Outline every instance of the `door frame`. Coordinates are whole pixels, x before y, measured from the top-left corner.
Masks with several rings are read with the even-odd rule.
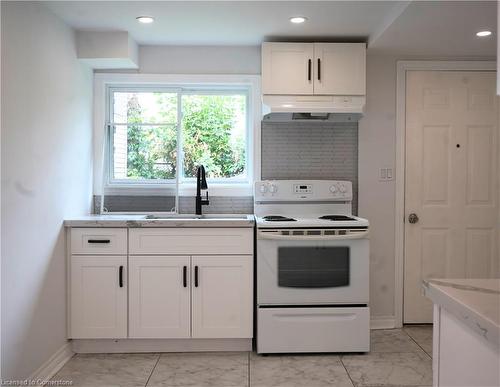
[[[405,193],[406,155],[405,151],[406,143],[406,76],[407,71],[489,71],[496,72],[496,61],[397,61],[396,100],[396,139],[395,182],[396,196],[395,219],[395,295],[394,299],[395,305],[395,327],[403,327],[404,261],[405,231],[405,223],[404,219],[405,211]]]

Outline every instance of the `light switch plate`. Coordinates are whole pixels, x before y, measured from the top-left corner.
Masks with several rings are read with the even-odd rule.
[[[393,169],[391,168],[381,168],[379,171],[379,181],[389,181],[393,180]]]

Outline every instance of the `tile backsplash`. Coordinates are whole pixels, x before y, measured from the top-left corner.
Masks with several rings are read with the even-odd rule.
[[[351,181],[353,185],[353,213],[357,214],[358,182],[358,122],[339,122],[325,121],[321,122],[301,121],[278,122],[262,121],[261,168],[262,179],[275,179],[279,180],[286,179],[334,179]]]
[[[174,196],[148,196],[116,195],[107,195],[104,199],[104,205],[109,211],[116,212],[167,212],[174,208],[175,200]],[[213,213],[217,214],[230,213],[253,214],[253,196],[236,197],[216,196],[209,197],[210,205],[203,207],[203,213]],[[191,196],[180,196],[179,201],[180,213],[195,213],[195,198]],[[101,197],[96,195],[94,198],[94,213],[99,213]]]
[[[357,214],[358,188],[358,125],[357,120],[349,122],[319,121],[295,121],[277,122],[264,120],[262,124],[261,145],[261,175],[263,180],[268,179],[334,179],[351,181],[353,185],[353,213]],[[176,199],[172,196],[158,196],[106,195],[105,200],[105,206],[109,211],[120,212],[158,212],[170,211],[174,206]],[[253,213],[253,196],[238,197],[210,196],[210,205],[203,207],[203,213]],[[194,213],[195,197],[181,196],[179,199],[180,213]],[[94,196],[94,212],[98,214],[100,206],[100,196]]]

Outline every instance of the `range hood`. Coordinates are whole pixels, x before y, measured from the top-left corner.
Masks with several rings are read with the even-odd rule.
[[[291,113],[295,112],[308,113],[363,113],[365,104],[366,96],[349,96],[327,95],[263,95],[263,114],[274,113]]]

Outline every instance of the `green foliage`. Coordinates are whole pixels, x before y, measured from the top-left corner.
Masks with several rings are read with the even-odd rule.
[[[244,131],[234,129],[237,124],[238,117],[242,117],[245,109],[245,97],[236,95],[183,95],[182,100],[183,115],[182,120],[182,135],[184,159],[184,173],[187,178],[195,176],[197,166],[201,164],[205,165],[208,177],[215,178],[226,178],[238,176],[244,172],[245,166],[245,144]],[[137,97],[129,98],[127,109],[128,123],[127,166],[127,174],[129,178],[140,179],[174,179],[176,173],[177,141],[176,124],[159,126],[140,126],[142,112]],[[161,107],[158,113],[161,122],[176,122],[176,106],[161,93],[157,93],[157,105]]]
[[[240,175],[244,171],[245,163],[245,151],[244,136],[232,136],[233,128],[236,124],[236,116],[243,114],[244,104],[244,98],[240,96],[200,95],[186,95],[182,99],[183,113],[182,126],[183,134],[184,172],[186,177],[195,176],[197,166],[203,164],[206,168],[208,177],[215,178],[226,178]]]
[[[135,179],[171,179],[175,178],[176,168],[176,125],[152,126],[142,126],[138,124],[141,122],[141,109],[136,97],[132,97],[128,102],[127,111],[127,116],[129,124],[128,128],[127,145],[127,177]]]

